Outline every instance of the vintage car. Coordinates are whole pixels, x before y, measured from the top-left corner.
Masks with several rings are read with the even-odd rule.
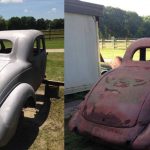
[[[15,30],[13,31],[1,31],[0,34],[0,147],[5,146],[15,133],[21,113],[23,107],[33,101],[35,96],[35,92],[38,88],[43,80],[45,76],[46,59],[45,42],[43,34],[39,31],[35,30]]]
[[[69,127],[71,131],[75,131],[81,134],[90,135],[93,137],[97,137],[101,141],[103,141],[117,145],[121,145],[126,146],[133,149],[145,149],[150,146],[150,38],[143,38],[133,42],[127,49],[125,54],[123,58],[122,64],[117,68],[110,71],[104,74],[86,96],[84,101],[80,104],[78,109],[71,119],[69,123]]]

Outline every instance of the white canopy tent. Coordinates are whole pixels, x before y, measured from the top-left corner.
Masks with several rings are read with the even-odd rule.
[[[100,76],[99,60],[98,43],[99,38],[98,35],[98,25],[99,17],[102,13],[102,11],[103,7],[99,5],[83,2],[75,0],[65,0],[65,94],[68,94],[89,90],[93,84],[97,81]]]

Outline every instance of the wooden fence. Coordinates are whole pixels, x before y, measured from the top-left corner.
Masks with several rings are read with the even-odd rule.
[[[130,40],[132,39],[128,40],[129,39],[121,40],[101,40],[103,39],[99,40],[100,48],[103,49],[125,49],[134,41],[136,40],[134,39]]]
[[[64,38],[64,29],[58,29],[54,30],[45,30],[41,31],[44,33],[46,39],[60,39]]]

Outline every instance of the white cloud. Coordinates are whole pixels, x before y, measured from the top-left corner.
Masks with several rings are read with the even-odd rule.
[[[24,1],[22,0],[0,0],[0,3],[22,3]]]
[[[51,10],[52,12],[56,12],[56,8],[52,8]]]
[[[32,12],[32,11],[26,8],[25,10],[24,8],[24,13],[28,13]]]
[[[30,11],[28,9],[24,9],[24,12],[27,13]]]
[[[50,13],[54,13],[58,10],[56,8],[52,8],[47,12]]]

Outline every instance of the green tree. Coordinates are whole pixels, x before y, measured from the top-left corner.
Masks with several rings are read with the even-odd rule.
[[[124,37],[124,36],[126,32],[126,28],[125,27],[127,16],[126,17],[126,12],[122,10],[117,8],[118,9],[111,7],[107,7],[104,9],[104,13],[102,17],[100,27],[101,27],[101,31],[105,38],[106,37],[112,36],[119,37]]]
[[[47,28],[46,22],[42,17],[40,20],[39,18],[36,22],[36,28],[42,30],[48,29]]]
[[[136,14],[138,13],[132,12],[127,12],[127,16],[128,20],[127,25],[128,32],[127,36],[130,37],[138,37],[139,36],[138,33],[139,35],[139,30],[142,24],[142,18],[141,17]]]
[[[28,17],[25,16],[21,17],[21,28],[24,29],[36,29],[36,19],[33,17]]]
[[[13,17],[9,19],[8,22],[8,29],[14,30],[17,29],[21,29],[21,19],[18,17]]]
[[[133,12],[128,12],[117,8],[109,7],[104,7],[104,11],[103,15],[100,19],[100,31],[102,38],[108,38],[112,36],[116,37],[117,38],[124,38],[129,37],[134,38],[138,37],[143,36],[144,28],[145,25],[146,27],[146,23],[144,24],[143,25],[143,21],[142,17],[138,16],[137,13]]]
[[[145,16],[147,17],[142,17],[143,21],[143,36],[148,37],[150,37],[150,16]]]
[[[45,20],[46,28],[47,30],[51,29],[51,25],[52,21],[47,19]]]
[[[6,30],[7,26],[6,28],[6,23],[2,16],[0,16],[0,30]]]
[[[22,18],[21,16],[21,23],[22,29],[28,29],[28,26],[27,17],[23,16]]]
[[[27,29],[36,29],[36,19],[33,17],[27,17],[27,25],[28,25]]]
[[[52,29],[63,29],[64,27],[64,19],[54,19],[51,23],[50,25]]]

